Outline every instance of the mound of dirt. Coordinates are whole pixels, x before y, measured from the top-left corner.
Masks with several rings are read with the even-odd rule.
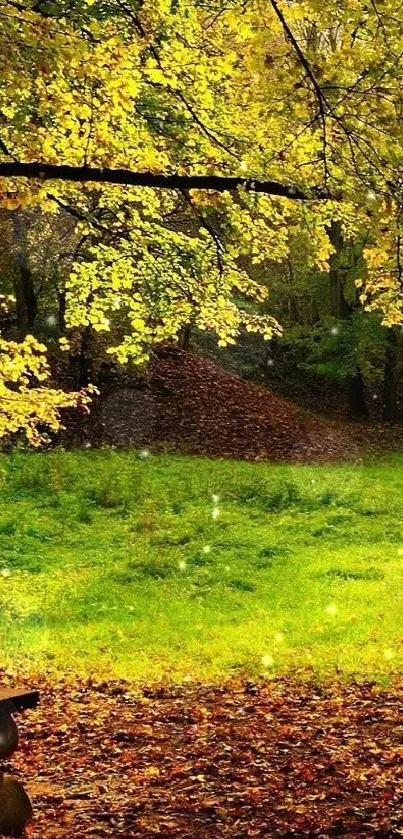
[[[119,447],[136,446],[149,446],[154,448],[208,456],[258,460],[326,461],[357,456],[358,449],[347,429],[303,411],[291,402],[276,396],[269,390],[246,381],[220,368],[211,361],[195,354],[166,346],[155,357],[149,369],[147,382],[142,385],[125,377],[124,381],[112,378],[106,384],[84,427],[79,427],[80,442],[84,442],[83,437],[93,446],[105,443]],[[75,422],[73,442],[77,443],[77,426]]]

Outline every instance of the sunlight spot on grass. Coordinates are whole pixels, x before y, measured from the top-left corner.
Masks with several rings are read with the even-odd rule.
[[[398,548],[397,552],[398,556],[403,556],[403,548],[401,547],[399,548]]]
[[[213,494],[211,497],[212,500],[215,505],[217,505],[220,499],[220,496],[217,494]]]
[[[274,660],[272,656],[268,654],[262,657],[262,664],[265,668],[269,668],[273,666],[274,664]]]
[[[11,574],[11,570],[8,568],[3,568],[1,571],[1,575],[5,578],[9,577]]]
[[[212,511],[212,516],[213,520],[217,520],[220,514],[220,510],[218,507],[214,507]]]
[[[204,554],[207,554],[211,552],[211,547],[210,545],[207,545],[203,546],[202,550]]]
[[[328,615],[334,616],[337,614],[338,610],[336,604],[332,603],[328,605],[325,610]]]
[[[390,649],[385,649],[383,655],[386,660],[391,660],[394,656],[394,652]]]
[[[187,566],[186,562],[184,560],[180,560],[178,564],[179,569],[181,570],[185,570]]]
[[[148,449],[144,449],[140,451],[138,456],[140,460],[147,460],[150,456],[150,452]]]
[[[274,637],[276,642],[281,643],[283,640],[284,642],[284,637],[283,633],[279,632],[276,632]]]

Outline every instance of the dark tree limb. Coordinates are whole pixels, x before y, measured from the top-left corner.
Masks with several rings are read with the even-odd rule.
[[[239,176],[231,177],[216,175],[203,175],[155,174],[148,172],[136,172],[129,169],[117,169],[82,166],[57,165],[38,162],[29,163],[11,162],[2,162],[0,166],[0,178],[18,178],[71,181],[80,183],[91,182],[175,190],[209,190],[221,192],[242,189],[248,191],[299,200],[329,200],[329,192],[316,187],[310,190],[303,190],[296,186],[282,184],[276,181],[251,179]],[[333,199],[340,200],[342,196],[332,195]]]

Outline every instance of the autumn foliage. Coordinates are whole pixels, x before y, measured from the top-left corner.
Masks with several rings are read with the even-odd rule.
[[[93,388],[84,389],[79,393],[69,393],[44,386],[50,375],[45,353],[47,348],[30,335],[22,342],[0,340],[0,438],[21,431],[34,447],[48,439],[44,429],[56,432],[60,427],[60,410],[80,405],[85,410],[90,401]]]
[[[127,683],[89,681],[52,684],[43,679],[39,683],[46,701],[26,718],[20,752],[13,762],[28,780],[27,788],[35,798],[37,815],[28,835],[34,839],[69,839],[74,833],[95,839],[114,837],[146,839],[157,836],[197,839],[207,834],[219,837],[314,837],[341,836],[351,839],[396,838],[402,830],[401,798],[402,794],[400,715],[402,692],[401,684],[383,690],[370,682],[348,686],[286,680],[234,683],[222,687],[184,685],[173,688],[159,686],[135,690]]]
[[[65,327],[110,333],[109,350],[119,361],[147,362],[153,345],[178,337],[189,323],[217,333],[221,345],[235,341],[241,329],[261,332],[268,340],[281,329],[268,309],[259,312],[250,305],[268,295],[260,273],[288,258],[291,240],[297,235],[304,244],[308,263],[326,271],[334,248],[328,236],[331,224],[340,224],[345,241],[364,241],[362,270],[355,280],[361,304],[382,312],[385,326],[402,323],[402,278],[401,31],[399,9],[389,0],[379,5],[308,0],[294,5],[271,0],[264,9],[257,3],[222,5],[146,1],[139,7],[130,0],[79,0],[72,5],[65,3],[1,0],[0,166],[18,165],[0,180],[0,198],[3,209],[16,213],[37,208],[59,220],[62,213],[75,222],[60,292],[65,296]],[[70,176],[66,170],[49,175],[46,165],[70,166],[81,178]],[[199,176],[223,179],[214,189],[200,188]],[[111,170],[106,184],[89,176],[93,170]],[[158,188],[142,186],[142,177],[162,176]],[[17,171],[19,164],[34,164],[31,172]],[[113,170],[127,171],[127,186],[122,172],[113,184]],[[184,176],[189,180],[166,183],[162,179]]]

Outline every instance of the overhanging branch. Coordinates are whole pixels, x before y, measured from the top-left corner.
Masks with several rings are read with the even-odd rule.
[[[299,200],[329,200],[329,192],[316,188],[306,191],[292,185],[285,185],[275,181],[270,181],[212,175],[168,175],[145,172],[137,172],[127,169],[116,169],[81,166],[56,165],[37,162],[29,163],[7,162],[0,164],[0,178],[25,178],[29,179],[70,181],[83,183],[88,182],[108,183],[112,184],[175,190],[211,190],[219,192],[234,191],[241,188],[251,192],[267,194]],[[331,196],[336,198],[341,196]]]

